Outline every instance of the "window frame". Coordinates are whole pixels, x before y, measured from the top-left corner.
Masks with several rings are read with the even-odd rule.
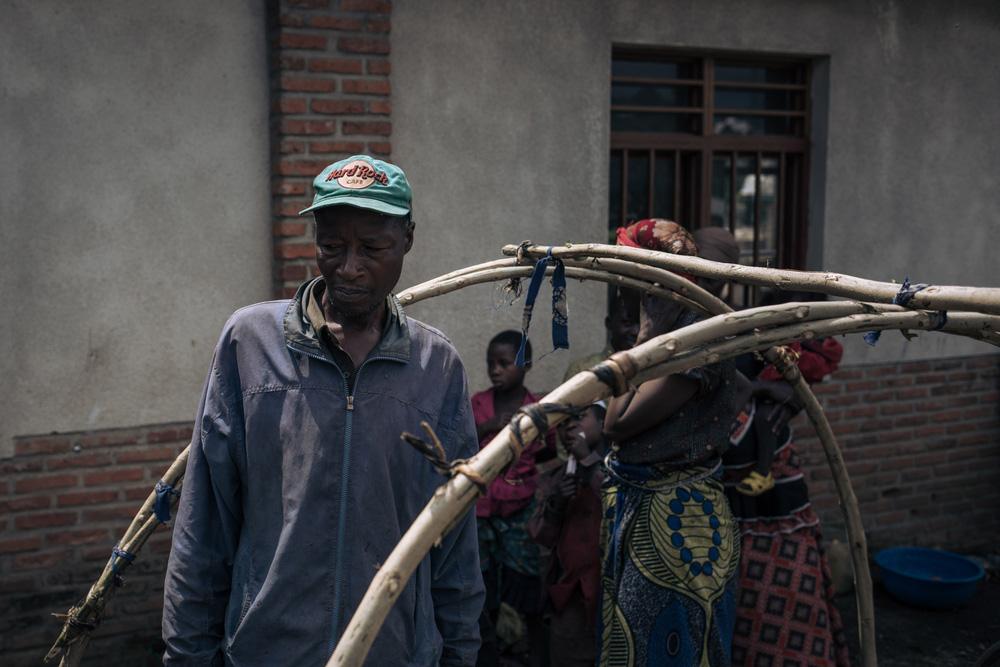
[[[625,223],[628,206],[628,153],[632,151],[649,154],[649,212],[653,212],[654,172],[657,152],[673,152],[675,168],[674,218],[695,228],[711,225],[713,156],[729,155],[730,185],[729,228],[734,232],[737,158],[745,155],[755,157],[755,192],[761,193],[761,172],[763,159],[778,155],[778,191],[776,219],[778,243],[776,261],[781,268],[804,268],[808,246],[811,119],[813,110],[811,95],[814,62],[807,57],[778,54],[614,46],[611,60],[685,60],[698,62],[700,78],[678,79],[615,76],[612,65],[609,80],[609,96],[615,82],[681,85],[700,88],[700,107],[640,107],[610,104],[610,112],[634,110],[701,114],[701,133],[655,133],[610,131],[610,155],[621,150],[621,178],[622,190],[620,219]],[[788,111],[715,108],[716,86],[755,90],[788,90],[802,94],[801,109]],[[721,135],[714,132],[714,115],[726,112],[742,116],[776,116],[801,118],[802,136],[778,135]],[[715,72],[718,61],[746,66],[791,65],[801,68],[801,83],[716,82]],[[680,166],[682,153],[699,155],[698,182],[693,187],[698,195],[686,203],[682,202]],[[754,196],[754,226],[753,263],[757,265],[761,196]],[[797,174],[789,174],[789,155],[801,163]],[[681,220],[681,208],[686,205],[689,210],[687,220]],[[789,186],[789,179],[793,176],[799,181]]]

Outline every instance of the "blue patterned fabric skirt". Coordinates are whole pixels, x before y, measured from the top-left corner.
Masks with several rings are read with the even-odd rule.
[[[600,664],[607,667],[671,665],[729,667],[735,614],[735,595],[740,558],[738,534],[720,480],[721,466],[694,467],[668,473],[653,466],[627,465],[608,457],[609,476],[603,492],[604,518],[602,525],[602,614],[599,620]]]

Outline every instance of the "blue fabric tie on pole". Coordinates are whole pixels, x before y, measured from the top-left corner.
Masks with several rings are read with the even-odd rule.
[[[135,558],[135,555],[120,548],[118,544],[113,547],[111,559],[112,563],[112,571],[116,576],[118,572],[119,563],[117,559],[121,559],[129,563],[133,562]]]
[[[167,523],[170,519],[170,497],[178,492],[173,490],[173,486],[160,480],[155,484],[155,491],[156,495],[153,506],[153,510],[157,520],[163,523]]]
[[[911,285],[908,275],[906,276],[898,292],[893,298],[892,304],[907,307],[917,293],[929,287],[929,284],[919,283]],[[863,337],[866,343],[872,346],[876,345],[880,339],[881,331],[876,330],[865,333]],[[938,311],[939,321],[933,330],[939,330],[943,328],[947,322],[947,311]]]
[[[553,258],[551,246],[545,256],[536,262],[527,293],[522,319],[522,337],[515,363],[520,367],[525,367],[525,350],[534,306],[547,266],[552,262],[555,266],[552,279],[552,335],[553,349],[569,349],[568,332],[568,311],[566,295],[566,289],[565,268],[562,260]]]

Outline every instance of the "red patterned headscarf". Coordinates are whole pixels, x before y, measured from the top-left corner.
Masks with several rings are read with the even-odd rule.
[[[638,221],[617,230],[617,240],[619,245],[650,249],[675,254],[697,256],[697,246],[692,236],[678,223],[664,219],[651,218]]]
[[[670,220],[653,218],[641,220],[617,229],[617,245],[647,249],[681,255],[698,256],[697,246],[692,235],[679,224]],[[693,276],[677,272],[682,276],[693,281]]]

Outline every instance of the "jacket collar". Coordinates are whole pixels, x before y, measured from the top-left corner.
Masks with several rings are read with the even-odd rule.
[[[286,344],[293,349],[328,360],[332,359],[320,340],[319,333],[312,324],[307,313],[307,308],[310,297],[322,278],[316,278],[301,284],[286,310],[283,323]],[[368,357],[377,357],[407,363],[410,358],[410,340],[407,319],[395,295],[388,295],[387,300],[387,320],[380,340]]]

